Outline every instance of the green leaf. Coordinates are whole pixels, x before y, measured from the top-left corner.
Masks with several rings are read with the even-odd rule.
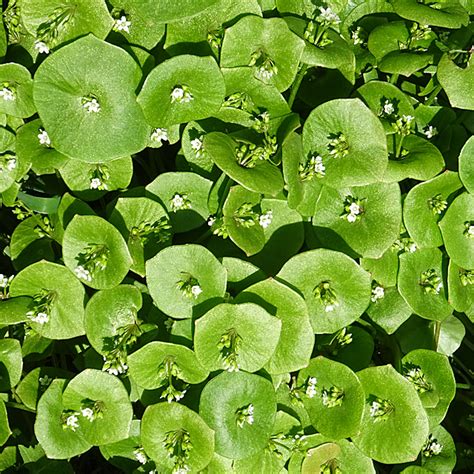
[[[224,257],[221,261],[227,272],[227,290],[233,294],[239,293],[250,286],[266,279],[266,274],[254,265],[246,261],[231,257]]]
[[[108,161],[131,155],[140,151],[147,145],[149,130],[134,93],[140,83],[142,74],[141,70],[132,57],[120,48],[88,35],[68,44],[44,60],[35,75],[34,88],[34,98],[41,120],[50,137],[52,144],[59,152],[82,161],[95,163]]]
[[[21,296],[14,298],[9,298],[3,301],[0,301],[0,325],[12,325],[21,323],[27,321],[26,313],[27,313],[32,302],[32,297]]]
[[[167,60],[158,65],[147,77],[138,98],[138,102],[142,108],[147,121],[152,127],[165,127],[190,121],[202,119],[212,116],[220,108],[225,96],[225,86],[222,74],[215,60],[211,57],[201,57],[189,55],[180,55]]]
[[[260,376],[243,372],[229,373],[223,372],[211,380],[203,389],[200,400],[199,412],[204,420],[215,432],[215,449],[217,454],[233,459],[242,459],[257,453],[266,446],[272,432],[276,413],[276,399],[274,389],[269,381]],[[253,418],[242,419],[242,410],[248,410],[251,405],[253,410]]]
[[[128,437],[133,414],[132,408],[126,388],[118,378],[98,370],[90,369],[85,369],[70,381],[64,391],[62,398],[63,405],[66,409],[81,413],[79,417],[79,427],[76,432],[93,445],[99,445],[112,443]],[[82,414],[81,410],[93,402],[99,406],[99,413],[92,422]]]
[[[404,201],[404,207],[403,211],[404,223],[411,237],[419,247],[438,247],[444,244],[438,224],[438,223],[454,193],[459,190],[462,186],[457,173],[446,171],[444,173],[428,181],[419,184],[410,189]]]
[[[462,182],[465,188],[472,194],[474,194],[474,161],[472,157],[474,156],[474,137],[470,137],[463,147],[460,154],[459,159],[459,175]]]
[[[62,398],[64,388],[66,384],[65,380],[58,379],[53,381],[49,387],[39,400],[34,428],[35,435],[45,452],[47,457],[51,459],[68,459],[81,454],[87,451],[91,448],[91,444],[80,435],[79,431],[75,432],[71,430],[63,428],[62,417],[64,407]]]
[[[421,458],[421,464],[425,470],[429,470],[429,472],[451,472],[454,470],[456,463],[456,447],[453,439],[449,432],[442,426],[437,426],[432,428],[430,433],[431,437],[427,441],[428,444],[427,449],[422,451]],[[429,451],[429,447],[433,442],[441,445],[441,453],[434,455],[432,454],[428,455],[434,451]]]
[[[1,89],[13,98],[7,99],[3,95],[0,104],[0,113],[4,113],[15,117],[26,118],[32,116],[36,111],[35,104],[33,101],[33,83],[30,72],[22,65],[14,63],[0,64],[0,81],[4,87]],[[4,90],[8,89],[9,93]]]
[[[157,341],[153,341],[140,348],[128,357],[128,363],[131,377],[135,380],[137,384],[147,390],[152,390],[167,384],[169,382],[160,376],[158,368],[168,360],[172,360],[179,368],[179,373],[178,377],[185,382],[191,384],[197,384],[202,382],[208,377],[209,373],[201,364],[193,351],[184,346]]]
[[[281,320],[281,334],[274,353],[266,364],[265,369],[271,374],[280,374],[297,371],[307,366],[314,346],[314,337],[306,305],[302,297],[289,288],[275,280],[269,279],[253,285],[247,288],[234,299],[236,303],[250,302],[260,305],[270,314]]]
[[[146,263],[146,275],[150,294],[158,308],[168,315],[180,319],[190,318],[194,315],[202,314],[217,303],[222,301],[226,287],[226,273],[224,268],[212,254],[204,247],[192,244],[172,246],[164,249]],[[200,286],[201,292],[197,289],[192,293],[192,286]]]
[[[352,437],[359,432],[364,406],[364,393],[361,385],[356,375],[345,365],[320,356],[312,360],[306,369],[301,370],[298,376],[298,386],[308,386],[310,377],[316,378],[315,393],[307,389],[303,397],[303,401],[310,418],[312,424],[317,431],[333,439],[338,439]]]
[[[94,216],[82,216],[76,215],[65,230],[63,242],[63,256],[66,266],[79,277],[84,284],[96,289],[103,289],[112,288],[120,284],[128,272],[132,262],[126,243],[118,230],[104,219]],[[83,267],[80,272],[77,267]],[[88,270],[88,274],[82,270]]]
[[[474,308],[474,284],[472,270],[465,269],[457,265],[452,260],[449,262],[448,273],[448,288],[449,302],[457,312],[467,312]]]
[[[212,184],[211,181],[191,172],[170,172],[161,174],[145,188],[149,197],[156,197],[162,205],[168,212],[174,232],[185,232],[200,227],[207,219],[210,213],[208,207],[208,199]]]
[[[34,330],[44,337],[51,339],[70,339],[84,334],[84,307],[85,291],[82,285],[66,267],[57,264],[44,261],[40,261],[27,267],[17,275],[11,284],[10,291],[11,296],[27,296],[41,298],[47,294],[50,299],[50,304],[42,309],[38,307],[37,302],[33,299],[27,312],[33,311],[32,315],[26,314],[26,318]],[[38,312],[45,312],[48,316],[46,323],[35,322],[30,318],[35,318]]]
[[[184,406],[177,403],[160,403],[147,407],[143,416],[141,428],[141,437],[145,452],[155,461],[161,472],[171,473],[173,469],[177,469],[178,460],[183,461],[188,469],[197,472],[205,468],[210,462],[214,452],[214,433],[197,413]],[[180,449],[182,445],[182,438],[178,438],[175,450],[170,450],[175,455],[170,455],[170,451],[167,449],[165,440],[172,433],[177,434],[187,433],[190,449],[185,451],[186,455],[179,457]]]
[[[454,316],[450,316],[441,323],[437,351],[449,357],[451,357],[460,347],[465,335],[466,331],[464,324],[459,319]]]
[[[5,392],[16,386],[20,380],[22,372],[23,364],[20,342],[15,339],[0,339],[0,391]]]
[[[454,200],[449,207],[440,223],[440,227],[447,253],[454,262],[461,267],[470,269],[474,267],[474,195],[467,193],[463,193]]]
[[[248,66],[253,68],[254,75],[265,83],[272,83],[281,91],[287,90],[295,79],[299,62],[304,48],[304,42],[296,35],[290,31],[285,21],[280,18],[269,18],[263,19],[257,16],[249,15],[242,18],[233,26],[226,31],[221,52],[221,66],[231,68]],[[270,70],[269,78],[260,74],[263,70]]]
[[[269,362],[276,349],[280,337],[282,322],[277,318],[271,315],[263,308],[253,303],[243,303],[241,304],[223,304],[216,306],[196,321],[194,343],[197,357],[203,366],[210,371],[225,369],[231,371],[244,370],[248,372],[256,372]]]
[[[437,249],[423,249],[410,253],[403,253],[400,257],[400,268],[398,278],[398,286],[400,293],[410,307],[412,308],[413,312],[424,318],[437,321],[441,321],[447,318],[452,313],[452,309],[446,299],[445,294],[441,251]]]
[[[2,399],[0,403],[0,446],[3,446],[11,435],[11,431],[9,425],[7,411],[5,404]],[[4,469],[3,468],[0,463],[0,468]],[[5,450],[2,451],[5,453]],[[0,462],[1,464],[1,459]]]
[[[304,460],[302,464],[301,469],[302,474],[310,474],[324,469],[324,465],[329,464],[339,455],[341,450],[338,444],[334,443],[324,443],[315,448],[308,450],[307,455]]]
[[[239,143],[231,137],[221,132],[212,132],[204,136],[204,148],[216,165],[232,179],[247,189],[255,192],[272,195],[276,195],[283,187],[283,181],[280,170],[270,163],[265,161],[261,163],[257,163],[254,168],[247,168],[238,164],[236,153],[237,147]]]
[[[335,99],[327,102],[319,106],[311,112],[303,127],[303,144],[304,154],[307,160],[316,155],[321,156],[325,167],[325,176],[320,179],[321,183],[335,187],[372,184],[380,180],[387,166],[387,154],[385,133],[382,125],[375,115],[358,99]]]
[[[286,263],[276,277],[298,291],[304,298],[308,307],[311,322],[315,333],[333,333],[359,318],[368,306],[371,292],[369,275],[353,260],[345,254],[325,249],[319,249],[301,253],[293,257]],[[329,288],[324,288],[324,284],[329,284]],[[322,293],[319,298],[317,292]]]
[[[353,438],[355,445],[365,454],[375,460],[387,464],[391,464],[409,462],[415,460],[428,435],[428,419],[417,393],[410,383],[397,373],[392,366],[387,366],[372,367],[365,369],[357,374],[365,392],[366,402],[360,433]],[[374,408],[374,403],[384,404],[381,412]]]
[[[466,94],[466,90],[471,90],[474,86],[474,65],[469,61],[465,69],[459,67],[449,59],[448,55],[445,54],[438,63],[437,73],[437,77],[440,83],[443,87],[447,95],[451,105],[453,107],[470,110],[474,110],[474,100],[471,94]]]
[[[403,374],[413,385],[417,391],[428,416],[429,424],[431,428],[439,424],[445,417],[450,404],[456,393],[456,381],[448,359],[445,355],[429,350],[423,349],[419,349],[410,352],[404,356],[402,360]]]
[[[219,0],[161,0],[158,2],[150,2],[146,4],[151,10],[156,18],[160,18],[161,23],[169,23],[188,17],[193,16],[204,10],[212,7]]]

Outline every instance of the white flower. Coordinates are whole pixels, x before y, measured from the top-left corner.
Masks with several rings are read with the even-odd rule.
[[[90,189],[97,189],[103,185],[103,184],[99,178],[94,178],[90,180]]]
[[[171,94],[171,101],[172,103],[176,102],[180,103],[182,102],[186,103],[191,101],[193,98],[192,94],[187,90],[186,90],[181,86],[175,86],[172,91]]]
[[[96,113],[100,112],[101,108],[100,104],[99,103],[96,98],[89,98],[83,101],[83,108],[89,113]]]
[[[171,201],[172,208],[176,210],[177,210],[181,209],[184,205],[184,198],[179,194],[175,194]]]
[[[142,448],[138,448],[133,453],[137,461],[141,464],[146,464],[147,462],[147,457]]]
[[[191,292],[195,299],[196,298],[202,293],[202,287],[201,289],[200,285],[193,285],[191,289]]]
[[[347,217],[348,222],[352,223],[356,221],[357,219],[356,215],[352,214],[348,214]]]
[[[15,158],[11,158],[7,160],[6,166],[8,171],[13,171],[17,166],[17,161]]]
[[[202,150],[203,146],[202,135],[201,137],[193,139],[190,143],[192,148],[196,153],[196,154]]]
[[[259,224],[262,228],[266,229],[272,222],[273,216],[273,214],[271,210],[270,210],[265,213],[259,216]]]
[[[326,175],[325,174],[325,167],[323,163],[322,157],[318,155],[318,156],[315,157],[313,162],[314,164],[314,172],[319,175],[322,176]]]
[[[436,287],[435,290],[436,294],[439,294],[441,290],[443,287],[443,283],[441,282],[439,282]]]
[[[474,236],[474,225],[470,225],[467,231],[467,234],[470,236]]]
[[[39,142],[41,145],[50,146],[51,144],[51,142],[48,134],[44,129],[40,129],[40,133],[37,135]]]
[[[71,414],[73,415],[68,416],[66,420],[66,426],[70,428],[73,432],[74,431],[79,427],[78,421],[78,417],[74,414]]]
[[[164,128],[155,128],[151,135],[151,140],[160,144],[164,141],[168,141],[169,140],[167,130]]]
[[[373,302],[375,302],[380,299],[384,297],[384,288],[381,286],[377,286],[372,289],[372,293],[371,300]]]
[[[216,217],[214,216],[210,216],[208,219],[207,223],[209,227],[212,227],[214,225],[216,221]]]
[[[246,420],[245,420],[248,424],[252,425],[254,422],[254,408],[253,404],[250,404],[247,409],[247,413]]]
[[[350,204],[349,210],[351,214],[358,215],[360,214],[361,210],[360,206],[356,203],[354,202]]]
[[[6,288],[8,286],[9,282],[9,278],[2,274],[0,274],[0,288]]]
[[[322,7],[319,7],[320,12],[319,19],[328,23],[337,24],[341,21],[339,17],[330,7],[326,8]]]
[[[383,106],[383,113],[386,115],[390,115],[394,113],[395,111],[394,105],[390,101],[386,100]]]
[[[325,310],[326,312],[330,312],[334,311],[334,310],[337,305],[335,304],[330,304],[325,306]]]
[[[79,279],[82,279],[86,281],[92,281],[92,277],[90,271],[86,269],[81,265],[78,265],[74,270],[74,272]]]
[[[353,41],[354,45],[363,44],[364,42],[365,41],[361,38],[360,34],[362,31],[362,29],[359,25],[352,33],[351,37]]]
[[[123,15],[118,19],[116,19],[113,28],[116,31],[125,31],[126,33],[130,33],[131,21],[127,20],[127,16]]]
[[[3,87],[1,91],[0,89],[0,97],[1,97],[6,101],[14,101],[16,97],[13,91],[7,87]]]
[[[44,312],[40,312],[35,315],[31,317],[30,318],[31,321],[42,325],[48,322],[49,320],[49,315],[46,313]]]
[[[414,117],[410,115],[403,115],[402,117],[406,123],[407,124],[409,125],[414,119]]]
[[[438,455],[441,453],[443,446],[438,442],[432,442],[430,446],[431,453],[434,455]]]
[[[268,81],[272,78],[274,74],[273,70],[270,70],[262,66],[263,67],[261,67],[257,69],[255,74],[257,78],[263,81]]]
[[[381,406],[377,401],[373,401],[370,406],[370,416],[373,417],[377,416],[381,407]]]
[[[184,465],[180,467],[175,467],[172,472],[172,474],[187,474],[190,470],[190,468],[186,465]]]
[[[433,138],[438,132],[436,128],[431,125],[429,125],[429,126],[425,128],[423,132],[425,136],[429,139]]]
[[[42,41],[36,40],[34,44],[35,49],[41,54],[48,54],[50,51],[48,45]]]
[[[310,377],[307,383],[306,394],[309,398],[313,398],[316,394],[316,387],[317,379],[314,377]]]
[[[412,244],[411,242],[408,248],[409,252],[412,253],[416,251],[417,249],[417,245],[413,242]]]
[[[81,409],[81,413],[83,417],[87,418],[90,422],[94,421],[94,412],[91,408],[87,407]]]

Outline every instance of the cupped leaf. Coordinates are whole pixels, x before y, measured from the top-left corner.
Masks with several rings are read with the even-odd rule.
[[[252,285],[266,279],[266,276],[264,272],[251,263],[234,257],[224,257],[221,261],[222,265],[226,268],[227,274],[227,290],[232,294],[237,294]]]
[[[458,266],[452,260],[449,262],[448,273],[448,288],[449,302],[457,312],[466,312],[466,313],[474,311],[474,271],[470,269],[466,269]]]
[[[84,334],[84,307],[85,291],[82,285],[66,267],[51,262],[41,261],[27,267],[18,274],[11,284],[10,291],[11,296],[29,296],[33,298],[26,313],[26,317],[34,330],[44,337],[51,339],[70,339]]]
[[[156,18],[159,18],[162,23],[170,23],[184,18],[193,16],[201,12],[206,9],[213,7],[219,0],[161,0],[157,2],[149,0],[146,1],[147,5]]]
[[[345,365],[320,356],[312,360],[306,369],[301,370],[298,376],[298,385],[307,388],[302,398],[306,409],[310,417],[312,425],[322,434],[334,439],[340,439],[355,436],[359,432],[365,401],[364,392],[356,375]]]
[[[363,453],[375,460],[387,464],[409,462],[416,459],[428,435],[428,419],[417,393],[410,383],[394,370],[393,366],[387,366],[372,367],[365,369],[357,374],[365,393],[366,403],[360,433],[353,437],[353,442]]]
[[[199,245],[189,244],[187,245],[172,246],[162,250],[146,263],[146,271],[147,281],[150,293],[155,303],[164,313],[179,319],[190,318],[197,313],[203,314],[206,310],[222,300],[224,296],[226,287],[226,272],[224,268],[209,250]]]
[[[0,325],[12,325],[21,323],[27,321],[26,313],[28,312],[32,302],[32,298],[27,296],[19,296],[21,297],[9,298],[3,301],[0,301]]]
[[[471,137],[464,145],[461,151],[459,158],[459,175],[462,182],[465,188],[472,194],[474,194],[474,137]]]
[[[263,82],[274,84],[281,92],[289,88],[295,78],[305,43],[289,29],[285,21],[280,18],[268,18],[264,19],[258,16],[249,15],[244,17],[226,31],[221,49],[221,66],[230,68],[247,66],[252,68],[254,75]]]
[[[71,429],[64,428],[63,417],[65,406],[63,403],[63,391],[66,385],[66,380],[60,379],[52,380],[52,383],[41,397],[38,403],[37,412],[34,428],[35,435],[45,452],[47,457],[51,459],[68,459],[81,454],[89,450],[92,446],[89,442],[84,439],[79,431],[75,431]]]
[[[126,241],[133,261],[131,270],[137,273],[141,276],[145,276],[145,262],[157,254],[163,248],[171,243],[172,236],[172,232],[169,215],[163,207],[157,202],[151,199],[144,197],[123,197],[118,199],[109,217],[109,221],[119,230]]]
[[[0,127],[0,192],[4,192],[11,188],[17,178],[18,180],[28,171],[28,163],[21,162],[15,154],[15,135],[4,127]]]
[[[443,245],[443,241],[440,230],[438,226],[438,222],[445,211],[454,193],[460,189],[462,185],[456,172],[446,171],[444,173],[428,181],[419,184],[410,189],[404,201],[403,214],[405,226],[411,237],[419,247],[438,247]]]
[[[137,313],[142,306],[142,296],[139,290],[135,286],[127,285],[120,285],[111,289],[102,290],[94,294],[87,304],[85,312],[85,317],[84,324],[87,337],[93,348],[100,354],[105,355],[115,349],[117,339],[125,334],[135,328],[139,330],[137,319]]]
[[[430,430],[430,434],[421,453],[421,464],[423,468],[429,472],[452,472],[456,464],[456,447],[453,439],[451,435],[443,426],[439,425]]]
[[[149,128],[146,124],[142,111],[136,101],[135,91],[140,82],[142,73],[140,68],[130,55],[120,48],[89,35],[64,46],[46,59],[36,71],[34,85],[34,98],[41,120],[51,139],[51,143],[59,152],[82,161],[95,163],[108,161],[136,153],[145,148],[148,140]]]
[[[445,296],[443,267],[442,262],[442,255],[441,250],[430,248],[428,249],[421,249],[411,253],[405,253],[400,256],[400,268],[398,278],[398,286],[400,293],[410,307],[412,308],[413,312],[424,318],[437,321],[441,321],[447,318],[452,313],[452,309],[448,303]]]
[[[158,65],[148,76],[138,97],[138,102],[142,108],[147,121],[152,127],[167,127],[171,125],[209,117],[219,110],[225,96],[225,86],[222,74],[215,60],[211,57],[201,57],[189,55],[180,55],[167,60]]]
[[[470,269],[474,268],[474,195],[467,193],[463,193],[454,200],[449,207],[440,223],[441,232],[446,250],[450,258],[458,265],[464,268]]]
[[[120,284],[128,272],[132,262],[126,243],[118,230],[111,224],[104,219],[96,216],[84,216],[76,215],[66,228],[63,240],[63,256],[66,266],[85,284],[96,289],[103,289],[112,288]]]
[[[382,125],[373,112],[369,109],[358,99],[334,99],[319,106],[311,112],[304,126],[303,133],[303,146],[304,154],[308,162],[312,157],[321,156],[325,175],[320,179],[321,183],[335,187],[370,184],[380,180],[388,163],[385,133]]]
[[[430,428],[438,425],[445,417],[450,404],[454,397],[456,392],[456,382],[448,358],[444,355],[434,351],[423,349],[417,349],[406,354],[402,360],[402,375],[411,382],[418,393],[428,416]]]
[[[0,65],[0,81],[2,84],[2,98],[0,101],[0,112],[16,117],[24,118],[29,117],[36,112],[35,104],[33,101],[33,83],[30,72],[26,68],[20,64],[12,63],[8,63]]]
[[[462,7],[458,1],[452,0],[434,3],[428,2],[420,2],[416,0],[394,0],[393,5],[395,12],[403,18],[417,22],[424,25],[437,26],[446,28],[455,29],[467,24],[469,20],[469,16],[466,10]]]
[[[214,433],[198,414],[190,409],[177,403],[160,403],[147,407],[143,416],[141,427],[141,439],[146,453],[155,461],[161,472],[168,473],[175,472],[179,469],[187,471],[199,472],[207,466],[211,460],[214,453]]]
[[[153,341],[140,348],[128,357],[128,363],[131,375],[138,385],[148,390],[152,390],[160,387],[164,385],[168,382],[159,371],[160,367],[167,363],[168,361],[172,361],[177,368],[178,372],[178,377],[186,383],[195,384],[200,383],[206,379],[209,373],[200,363],[194,352],[185,346],[157,341]]]
[[[8,439],[11,433],[8,420],[7,411],[4,401],[2,400],[0,403],[0,445],[2,445],[3,446]],[[3,454],[5,451],[4,449]]]
[[[272,383],[260,376],[243,372],[230,373],[224,372],[213,378],[204,388],[201,395],[199,412],[203,419],[215,432],[215,449],[218,454],[233,459],[242,459],[258,452],[266,446],[273,430],[276,412],[276,398]]]
[[[251,191],[272,195],[276,195],[283,187],[283,180],[280,172],[278,168],[269,162],[265,161],[256,164],[253,168],[240,165],[237,158],[237,152],[238,146],[243,142],[238,142],[231,137],[221,132],[214,132],[207,134],[204,138],[204,148],[211,158],[214,163],[225,173],[236,182]]]
[[[316,205],[313,221],[318,238],[328,247],[334,246],[334,233],[341,237],[356,253],[365,257],[380,258],[398,237],[402,218],[401,195],[398,183],[391,184],[378,183],[370,185],[336,189],[328,187],[323,187]]]
[[[241,304],[223,304],[216,306],[196,321],[194,342],[197,357],[203,366],[210,371],[225,369],[229,371],[236,371],[240,369],[250,372],[255,372],[261,369],[270,359],[274,353],[280,337],[282,322],[277,318],[268,313],[265,309],[253,303],[243,303]]]
[[[236,297],[235,302],[240,303],[248,302],[259,304],[270,314],[281,320],[281,334],[274,353],[266,364],[265,369],[271,374],[280,374],[297,371],[307,366],[314,346],[314,337],[305,301],[294,291],[274,279],[269,279],[250,286]]]
[[[129,433],[133,414],[132,406],[126,389],[122,382],[116,377],[95,369],[85,369],[69,382],[62,395],[62,401],[65,409],[78,413],[78,424],[77,433],[90,443],[97,446],[112,443],[127,438]],[[93,411],[93,415],[86,415],[84,410],[88,408]]]
[[[170,172],[161,174],[146,187],[147,192],[149,197],[157,197],[162,205],[167,209],[174,232],[185,232],[201,226],[209,216],[208,199],[212,184],[210,180],[202,177],[195,173],[187,172]]]
[[[16,386],[20,380],[23,366],[23,362],[20,342],[15,339],[6,338],[0,340],[0,391],[5,392]]]
[[[371,291],[369,274],[362,269],[357,263],[345,254],[325,249],[320,249],[304,252],[292,258],[286,263],[276,277],[301,293],[308,306],[310,318],[315,333],[333,333],[359,318],[369,304]]]

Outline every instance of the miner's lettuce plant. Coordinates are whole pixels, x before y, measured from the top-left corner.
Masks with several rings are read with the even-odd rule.
[[[472,429],[474,285],[474,91],[472,4],[469,0],[154,0],[4,0],[0,38],[0,472],[251,473],[307,473],[472,472],[474,465]]]

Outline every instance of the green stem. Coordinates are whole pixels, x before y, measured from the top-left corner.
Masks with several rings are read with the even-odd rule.
[[[456,386],[457,389],[466,390],[471,390],[472,388],[472,386],[470,384],[466,383],[467,384],[457,383]]]
[[[296,77],[291,89],[290,96],[288,102],[289,107],[292,108],[294,102],[300,86],[304,76],[308,68],[308,65],[304,64],[300,67],[300,69]]]
[[[405,137],[403,134],[397,144],[396,151],[395,155],[397,159],[400,158],[401,151],[402,149],[402,145]]]
[[[425,106],[430,106],[435,99],[436,97],[442,89],[442,87],[443,86],[439,85],[435,87],[435,88],[430,94],[427,99],[424,103]]]
[[[437,351],[438,349],[439,342],[441,329],[441,322],[437,321],[436,321],[435,325],[434,336],[434,350]]]
[[[392,74],[390,78],[390,83],[392,84],[396,84],[397,80],[398,82],[399,75],[397,74]]]

